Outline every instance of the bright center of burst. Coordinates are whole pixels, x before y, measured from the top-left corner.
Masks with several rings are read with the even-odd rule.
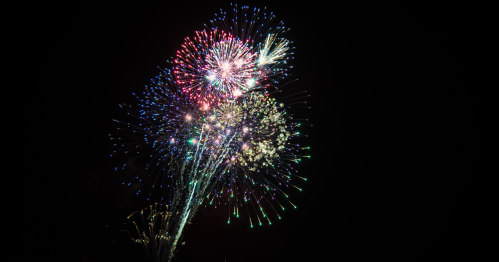
[[[247,86],[249,87],[253,87],[255,83],[255,81],[252,77],[250,80],[249,78],[246,82]]]
[[[213,74],[209,75],[208,74],[207,78],[210,82],[211,81],[215,80],[216,76]]]
[[[222,65],[222,69],[225,71],[229,71],[230,69],[230,64],[228,62],[224,62]]]
[[[222,71],[221,74],[221,78],[226,78],[230,76],[231,74],[231,65],[227,62],[223,62],[221,66]]]

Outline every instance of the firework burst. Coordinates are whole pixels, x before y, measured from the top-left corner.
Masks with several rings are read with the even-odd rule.
[[[114,144],[127,154],[137,154],[129,163],[141,156],[149,157],[149,163],[134,176],[132,180],[123,184],[141,183],[140,194],[146,181],[152,181],[152,186],[149,190],[148,201],[155,186],[162,191],[161,200],[166,201],[170,211],[164,215],[169,220],[154,238],[161,239],[170,260],[184,228],[202,204],[220,204],[222,199],[226,199],[232,214],[238,217],[242,207],[248,214],[256,215],[257,223],[261,225],[265,219],[271,224],[264,202],[281,219],[275,207],[284,210],[284,202],[297,207],[287,200],[288,195],[280,188],[292,186],[300,189],[289,181],[294,177],[300,177],[290,164],[300,161],[300,156],[295,154],[299,149],[307,149],[289,141],[300,134],[294,129],[299,126],[283,107],[283,103],[273,98],[269,87],[274,87],[286,74],[291,42],[278,35],[288,30],[280,24],[274,29],[266,27],[274,16],[255,8],[251,18],[247,15],[248,7],[242,7],[244,19],[239,20],[236,6],[232,25],[228,24],[225,12],[212,22],[213,27],[197,33],[193,40],[187,38],[173,61],[171,70],[163,70],[141,96],[136,96],[139,101],[139,110],[122,104],[139,123],[135,124],[114,120],[127,126],[121,128],[131,131],[128,137],[111,137],[121,143]],[[250,215],[250,227],[255,222]]]

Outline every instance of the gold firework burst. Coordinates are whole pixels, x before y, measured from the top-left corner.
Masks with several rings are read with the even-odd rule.
[[[236,126],[241,121],[242,117],[242,110],[240,106],[234,103],[225,103],[215,110],[216,118],[223,128]]]

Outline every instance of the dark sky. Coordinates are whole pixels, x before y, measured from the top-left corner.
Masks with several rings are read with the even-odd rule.
[[[177,261],[216,261],[220,262],[265,261],[422,261],[471,255],[469,234],[473,232],[469,218],[477,209],[470,198],[476,175],[481,172],[477,160],[477,115],[480,107],[476,105],[474,79],[464,62],[472,56],[467,50],[467,41],[474,33],[466,6],[436,6],[413,4],[334,3],[327,6],[309,1],[294,4],[290,1],[272,2],[251,1],[239,5],[264,6],[292,29],[286,35],[296,46],[291,79],[300,78],[289,90],[306,90],[312,95],[307,101],[312,108],[296,110],[296,114],[306,115],[314,126],[302,130],[309,135],[310,160],[305,159],[297,167],[308,180],[299,184],[304,191],[287,190],[298,209],[287,209],[273,224],[251,229],[244,218],[226,224],[228,210],[201,209],[185,234],[186,245],[179,248]],[[29,109],[29,136],[28,159],[18,167],[19,173],[11,186],[19,189],[12,197],[16,207],[11,225],[22,230],[17,232],[20,260],[49,257],[51,261],[138,261],[137,251],[117,233],[127,215],[147,205],[143,198],[134,196],[132,190],[121,186],[121,178],[112,170],[121,161],[108,157],[113,149],[108,137],[118,127],[110,120],[126,114],[117,105],[123,102],[136,105],[132,92],[140,92],[158,73],[157,66],[167,67],[166,60],[178,50],[184,38],[203,28],[220,8],[230,12],[230,2],[212,1],[178,1],[174,4],[118,1],[106,3],[83,1],[33,6],[30,28],[27,32],[30,57],[24,65],[29,83],[24,82],[21,95]]]

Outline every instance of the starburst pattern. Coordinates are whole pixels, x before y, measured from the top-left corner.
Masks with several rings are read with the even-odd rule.
[[[140,106],[138,110],[128,105],[120,105],[128,110],[130,115],[139,120],[137,124],[114,120],[127,126],[121,128],[133,132],[127,137],[111,137],[123,153],[138,154],[128,162],[134,164],[138,156],[149,157],[149,161],[145,168],[138,171],[126,185],[138,182],[143,186],[147,180],[153,185],[149,190],[148,200],[156,186],[161,192],[161,200],[167,203],[170,213],[151,211],[150,219],[160,216],[169,221],[160,230],[148,236],[144,235],[138,243],[145,245],[153,242],[152,238],[161,240],[170,260],[186,223],[187,225],[202,204],[219,205],[224,197],[231,211],[237,218],[242,207],[249,215],[253,209],[259,225],[265,219],[271,224],[266,208],[271,208],[279,219],[281,218],[275,207],[284,210],[283,200],[292,205],[282,187],[297,186],[291,183],[291,177],[304,178],[297,175],[291,164],[299,162],[302,156],[295,154],[300,149],[308,149],[289,142],[300,134],[294,129],[299,126],[284,108],[284,104],[271,96],[270,88],[287,75],[290,41],[279,36],[287,30],[280,24],[275,28],[264,29],[274,16],[255,8],[252,18],[247,17],[248,7],[242,7],[244,19],[239,22],[236,6],[234,23],[229,27],[225,12],[211,23],[215,26],[208,30],[197,32],[193,40],[187,38],[172,63],[172,68],[163,70],[141,96],[136,95]],[[253,220],[250,215],[250,226],[253,227]]]

